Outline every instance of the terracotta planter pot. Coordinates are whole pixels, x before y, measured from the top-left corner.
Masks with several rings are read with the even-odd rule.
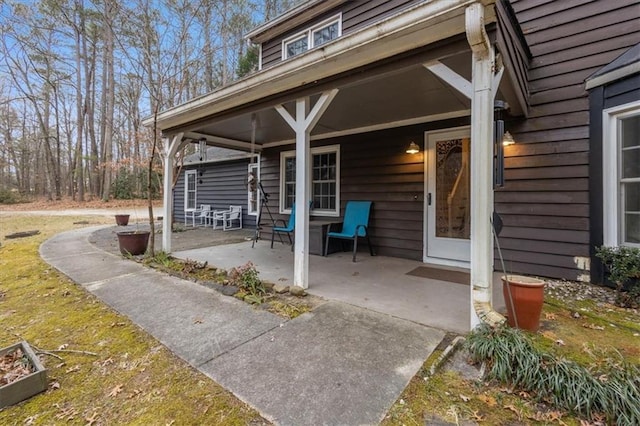
[[[128,225],[130,215],[126,214],[119,214],[115,215],[116,222],[118,226],[124,226]]]
[[[545,281],[530,277],[515,275],[502,276],[503,286],[503,294],[507,308],[508,324],[512,327],[516,327],[534,332],[539,329],[540,317],[544,300],[544,289]]]
[[[148,245],[148,240],[150,235],[150,231],[124,231],[117,233],[120,251],[124,255],[140,255],[146,252]]]

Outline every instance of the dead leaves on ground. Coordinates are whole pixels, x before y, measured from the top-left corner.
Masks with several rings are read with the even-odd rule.
[[[17,348],[0,357],[0,387],[16,381],[23,377],[33,373],[33,367],[29,360],[20,348]]]
[[[605,330],[605,327],[596,325],[597,324],[589,323],[583,323],[582,326],[589,329],[601,331]]]
[[[98,421],[98,412],[96,409],[91,416],[86,416],[84,420],[87,422],[85,426],[91,426]]]
[[[123,385],[122,384],[118,384],[109,392],[108,396],[110,397],[114,397],[121,393],[123,389]]]
[[[497,402],[495,398],[493,396],[485,394],[478,395],[478,399],[490,408],[494,408],[497,406]]]

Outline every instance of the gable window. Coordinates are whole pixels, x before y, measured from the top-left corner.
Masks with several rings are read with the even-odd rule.
[[[189,170],[185,172],[185,200],[184,204],[185,208],[185,211],[191,211],[196,209],[197,189],[196,185],[197,171],[195,170]]]
[[[298,38],[290,41],[286,43],[286,57],[292,57],[296,55],[300,54],[308,50],[308,39],[306,34]]]
[[[640,102],[629,105],[605,110],[604,125],[604,150],[603,154],[604,184],[604,245],[614,246],[621,245],[640,247]]]
[[[282,58],[283,60],[303,53],[310,49],[317,47],[341,36],[341,15],[337,15],[300,33],[298,33],[288,38],[283,41]]]
[[[315,216],[339,216],[339,208],[340,204],[339,195],[340,191],[339,184],[339,172],[340,168],[339,153],[339,145],[311,148],[311,198],[312,202],[311,211]],[[281,171],[280,213],[290,213],[295,199],[296,173],[296,162],[295,151],[281,152],[281,159],[280,163]]]

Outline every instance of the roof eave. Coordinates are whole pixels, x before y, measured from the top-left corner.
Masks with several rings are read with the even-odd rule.
[[[430,2],[421,4],[383,21],[277,65],[252,75],[235,83],[181,105],[162,112],[157,115],[157,127],[162,130],[173,129],[199,119],[221,113],[230,109],[280,93],[383,59],[460,34],[464,32],[464,10],[475,0],[457,0],[441,2]],[[486,24],[495,20],[495,12],[491,6],[485,16]],[[153,116],[142,121],[145,126],[152,126]],[[488,7],[493,1],[483,1]]]

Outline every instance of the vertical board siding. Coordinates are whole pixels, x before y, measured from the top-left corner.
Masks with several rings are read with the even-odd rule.
[[[255,224],[255,216],[247,215],[247,186],[248,160],[213,163],[206,163],[202,165],[186,165],[182,170],[179,178],[174,189],[174,222],[184,224],[184,213],[185,171],[195,169],[202,172],[202,176],[197,175],[197,205],[204,204],[210,204],[213,210],[223,210],[228,209],[230,205],[241,205],[243,210],[243,228],[253,228]]]
[[[512,5],[532,55],[528,71],[530,118],[513,120],[505,124],[518,144],[505,148],[506,186],[496,191],[496,210],[503,217],[504,225],[500,238],[507,269],[515,272],[570,279],[589,279],[589,271],[581,268],[582,261],[590,254],[590,163],[589,121],[589,99],[583,82],[586,78],[640,41],[640,2],[636,0],[597,1],[579,0],[555,1],[533,0],[511,0]]]
[[[421,2],[425,0],[370,0],[366,1],[350,1],[343,4],[338,7],[315,18],[313,20],[298,27],[262,44],[262,63],[263,69],[281,62],[282,54],[282,41],[287,38],[339,13],[342,13],[342,34],[346,35],[365,27],[369,26],[406,8]]]

